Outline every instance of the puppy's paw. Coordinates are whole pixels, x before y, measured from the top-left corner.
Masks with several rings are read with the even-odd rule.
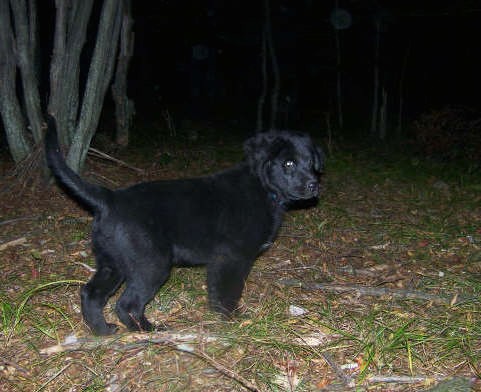
[[[98,327],[94,329],[92,329],[94,334],[100,336],[106,336],[114,334],[118,331],[119,327],[119,326],[113,323],[105,323],[105,325],[101,327]]]
[[[214,302],[209,305],[210,309],[218,314],[222,319],[227,320],[232,320],[234,316],[235,311],[218,302]]]
[[[154,324],[153,327],[152,332],[164,332],[170,329],[169,328],[166,324],[162,323],[164,324],[158,325],[160,324]]]

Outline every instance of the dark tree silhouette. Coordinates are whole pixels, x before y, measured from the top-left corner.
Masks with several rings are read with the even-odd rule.
[[[92,15],[93,0],[55,0],[56,18],[50,69],[50,91],[41,93],[48,97],[47,110],[57,120],[60,141],[63,147],[67,149],[67,162],[75,171],[79,171],[85,160],[91,140],[97,127],[105,95],[113,77],[122,24],[126,33],[124,39],[128,40],[121,52],[117,73],[118,87],[116,91],[117,105],[125,93],[127,66],[132,51],[133,37],[131,33],[130,0],[103,0],[93,51],[84,87],[80,85],[80,59],[87,37],[87,27]],[[43,137],[42,129],[44,122],[40,100],[39,84],[35,70],[38,59],[37,20],[36,0],[0,0],[0,112],[4,125],[11,154],[17,164],[31,155],[33,151],[37,151]],[[17,71],[20,71],[21,89],[16,85]],[[123,123],[128,126],[129,120]]]
[[[257,132],[264,130],[263,122],[264,108],[267,92],[268,81],[270,74],[267,70],[267,56],[269,56],[273,80],[273,84],[271,92],[270,102],[271,106],[270,115],[269,129],[275,129],[277,124],[279,97],[280,85],[281,80],[278,61],[274,44],[271,17],[271,9],[269,0],[264,0],[264,10],[265,16],[262,34],[262,45],[261,58],[262,64],[261,68],[262,74],[262,88],[257,107],[257,123],[256,128]]]
[[[133,54],[134,44],[134,34],[132,30],[133,21],[131,15],[131,0],[124,0],[124,4],[120,37],[120,45],[116,70],[114,82],[112,86],[112,95],[115,103],[116,111],[116,130],[115,139],[116,143],[122,146],[128,145],[129,139],[129,131],[132,118],[135,113],[134,104],[132,100],[128,99],[127,92],[127,76],[130,60]]]

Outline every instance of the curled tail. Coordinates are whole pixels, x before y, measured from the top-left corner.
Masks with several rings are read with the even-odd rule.
[[[60,184],[69,195],[87,209],[94,214],[101,211],[106,205],[111,193],[111,191],[103,187],[91,184],[81,179],[66,163],[59,146],[55,118],[48,116],[47,124],[48,128],[45,137],[45,147],[47,164]]]

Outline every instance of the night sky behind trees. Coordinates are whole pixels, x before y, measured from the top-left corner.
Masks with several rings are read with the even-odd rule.
[[[479,57],[481,7],[474,1],[341,1],[338,5],[352,16],[352,24],[339,32],[343,106],[346,128],[361,134],[368,131],[371,118],[376,39],[376,22],[380,27],[379,62],[379,80],[387,94],[387,113],[388,130],[397,127],[401,77],[403,100],[403,124],[407,125],[422,113],[449,105],[464,105],[478,109],[480,102],[479,94],[481,62]],[[211,0],[196,2],[182,1],[138,2],[133,5],[136,36],[136,47],[130,75],[131,94],[136,101],[138,115],[157,116],[159,105],[181,108],[178,116],[211,119],[220,118],[224,110],[248,126],[254,123],[256,105],[261,86],[261,34],[264,17],[262,1],[227,2]],[[272,1],[271,6],[273,36],[280,68],[281,85],[280,100],[290,97],[291,109],[289,127],[309,127],[315,124],[324,126],[323,112],[332,112],[333,122],[336,117],[336,56],[335,31],[330,21],[330,14],[335,8],[335,2],[307,1]],[[192,46],[197,44],[209,46],[211,59],[197,69],[191,58]],[[193,88],[209,90],[199,112],[189,103]]]
[[[441,113],[456,117],[480,118],[480,30],[481,6],[474,0],[440,1],[357,1],[269,0],[272,36],[279,68],[280,84],[277,127],[302,129],[323,137],[329,124],[335,136],[380,137],[372,131],[375,67],[378,66],[377,107],[377,122],[384,109],[386,140],[412,137],[417,131],[413,124],[420,116]],[[147,121],[163,121],[162,114],[168,112],[177,129],[197,123],[220,123],[219,132],[229,131],[231,125],[235,125],[249,133],[256,129],[256,112],[262,85],[261,58],[263,29],[265,20],[264,1],[178,0],[174,1],[135,1],[132,5],[135,39],[135,46],[128,73],[128,94],[135,104],[135,125]],[[52,49],[52,38],[55,21],[55,2],[42,2],[38,7],[41,44],[40,79],[42,98],[48,97],[48,72]],[[89,25],[87,41],[83,51],[81,77],[87,73],[89,56],[92,52],[102,2],[95,2]],[[102,118],[103,122],[113,123],[114,112],[110,91],[106,97]],[[335,30],[332,20],[336,5],[348,18],[341,30]],[[267,98],[271,95],[274,78],[269,66]],[[339,124],[338,91],[341,95],[343,127]],[[479,127],[470,140],[479,141]]]

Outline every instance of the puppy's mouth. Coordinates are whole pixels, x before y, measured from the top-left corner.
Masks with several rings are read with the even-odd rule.
[[[307,200],[317,198],[319,197],[321,191],[319,182],[317,181],[311,181],[306,183],[304,187],[300,188],[295,192],[291,193],[290,198],[293,200]]]

